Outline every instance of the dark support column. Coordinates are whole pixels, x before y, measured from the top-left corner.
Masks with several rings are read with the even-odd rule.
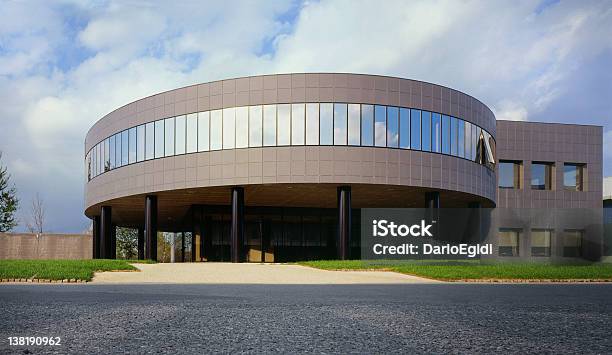
[[[101,258],[106,259],[112,258],[111,257],[112,220],[111,221],[112,210],[110,206],[101,206],[100,227],[100,252]]]
[[[344,261],[350,257],[349,246],[351,231],[351,186],[341,186],[337,188],[338,212],[338,226],[337,249],[337,258]]]
[[[231,243],[231,262],[236,263],[242,261],[242,247],[244,232],[244,189],[241,187],[233,187],[231,191],[231,211],[232,213],[230,239]]]
[[[92,220],[93,221],[92,230],[92,242],[93,246],[92,259],[100,259],[100,216],[94,216]]]
[[[111,225],[111,230],[110,249],[110,259],[116,259],[116,232],[117,226],[114,224]]]
[[[145,258],[145,241],[144,228],[139,226],[138,231],[138,240],[137,244],[138,254],[138,259],[140,260],[144,260]]]
[[[439,232],[440,220],[440,210],[439,212],[440,204],[440,193],[437,191],[429,191],[425,193],[425,196],[426,220],[432,224],[432,233],[435,237],[440,238],[442,237]]]
[[[437,191],[430,191],[425,193],[425,207],[429,209],[440,208],[440,193]]]
[[[185,244],[185,231],[181,232],[181,262],[185,263],[185,249],[186,251]]]
[[[472,209],[470,216],[470,240],[468,241],[475,242],[479,242],[483,239],[482,236],[481,226],[482,224],[482,203],[478,201],[468,203],[468,208]]]
[[[157,196],[150,195],[145,197],[145,246],[145,258],[151,260],[157,260]]]

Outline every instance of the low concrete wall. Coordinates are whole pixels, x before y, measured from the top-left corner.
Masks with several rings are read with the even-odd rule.
[[[39,235],[24,233],[0,233],[0,259],[92,259],[92,236],[85,234],[43,234]]]

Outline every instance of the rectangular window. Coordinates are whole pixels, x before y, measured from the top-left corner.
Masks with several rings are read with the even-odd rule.
[[[306,145],[319,145],[319,105],[316,103],[307,103],[306,106]]]
[[[387,107],[387,146],[390,147],[397,148],[399,143],[399,109],[396,107]]]
[[[249,147],[262,147],[262,106],[249,106]]]
[[[109,140],[108,138],[104,140],[104,171],[106,171],[110,170],[110,161],[109,144]]]
[[[551,186],[552,168],[553,164],[545,162],[532,162],[531,169],[531,189],[538,190],[551,190]]]
[[[198,113],[191,113],[186,116],[186,153],[190,153],[197,152],[198,148]]]
[[[186,116],[182,115],[175,118],[175,155],[185,154],[186,148]]]
[[[472,161],[476,161],[477,156],[478,136],[478,129],[479,127],[473,124],[471,126],[472,131],[471,134],[471,147],[470,145],[471,151],[471,159]]]
[[[373,105],[361,105],[361,146],[372,146],[374,142],[374,129]]]
[[[432,151],[432,134],[431,130],[432,124],[431,113],[427,111],[421,111],[422,138],[421,146],[423,151]]]
[[[457,134],[458,138],[458,156],[462,158],[466,157],[465,156],[465,122],[462,120],[458,119],[458,130]]]
[[[374,109],[374,120],[375,146],[382,147],[386,147],[386,106],[376,105]]]
[[[210,112],[210,150],[218,150],[222,149],[223,127],[222,110],[214,110]]]
[[[438,113],[432,113],[432,149],[433,152],[441,152],[441,115]]]
[[[115,161],[116,167],[120,167],[122,166],[121,153],[122,155],[121,138],[121,132],[115,134]]]
[[[291,138],[291,145],[304,145],[305,137],[305,104],[291,104],[291,129],[292,133]]]
[[[442,136],[441,134],[442,140],[442,153],[446,154],[450,154],[450,117],[443,114],[442,119]]]
[[[410,149],[410,110],[405,108],[399,108],[399,147],[405,149]]]
[[[564,188],[567,190],[579,191],[583,191],[584,187],[583,180],[583,164],[564,163]]]
[[[121,132],[121,139],[122,143],[121,144],[121,160],[122,166],[123,166],[128,164],[129,146],[129,135],[128,130],[126,130]]]
[[[210,111],[205,111],[207,112],[202,112],[198,113],[198,152],[206,151],[210,151]]]
[[[115,141],[115,137],[114,135],[109,138],[109,153],[110,165],[110,169],[114,169],[116,167],[115,160],[115,154],[116,156],[115,149],[116,144]]]
[[[545,229],[533,229],[531,232],[531,255],[538,257],[546,257],[550,256],[551,236],[553,230]]]
[[[263,125],[263,142],[264,146],[276,146],[276,105],[264,105],[263,108],[264,120]]]
[[[347,104],[336,103],[334,106],[334,145],[347,145]]]
[[[411,109],[411,149],[420,150],[421,148],[421,111],[419,110]]]
[[[563,241],[563,257],[582,257],[582,242],[584,231],[582,230],[564,230]]]
[[[155,153],[154,157],[156,158],[160,158],[164,156],[164,120],[157,120],[159,121],[155,121]]]
[[[471,151],[472,153],[471,146],[471,140],[472,124],[469,122],[465,121],[464,123],[465,131],[465,150],[464,155],[465,159],[472,160]]]
[[[169,156],[173,156],[175,153],[175,118],[168,118],[164,120],[165,138],[165,152],[164,156],[168,157]]]
[[[333,145],[333,104],[329,103],[320,103],[320,135],[319,133],[320,140],[320,145]]]
[[[129,142],[128,161],[129,165],[136,162],[136,152],[137,144],[136,140],[137,136],[136,127],[134,127],[129,129],[129,134],[128,132],[129,138],[128,137]]]
[[[499,161],[499,174],[498,185],[500,188],[521,189],[521,162],[517,161]]]
[[[137,128],[137,162],[139,162],[144,161],[145,151],[145,125],[139,125]]]
[[[154,122],[150,122],[146,124],[145,129],[146,142],[145,143],[145,158],[146,160],[153,159],[155,155],[155,124]]]
[[[286,145],[290,145],[291,133],[291,121],[290,116],[291,104],[278,104],[277,107],[277,145],[280,146]]]
[[[222,129],[223,133],[222,136],[223,142],[223,149],[231,149],[235,148],[236,136],[235,138],[236,130],[236,108],[226,108],[222,110],[223,118]]]
[[[452,117],[450,119],[450,146],[451,144],[450,150],[450,154],[457,157],[457,118],[453,117]]]
[[[248,116],[249,112],[248,113],[249,109],[246,105],[242,107],[237,107],[235,110],[235,116],[236,148],[244,148],[248,147],[249,131],[249,120]]]
[[[348,144],[356,146],[360,145],[360,138],[361,134],[360,129],[361,124],[360,119],[360,104],[348,104]]]
[[[522,230],[518,229],[510,229],[500,228],[498,235],[498,255],[501,256],[511,257],[515,257],[519,256],[519,242]]]
[[[97,150],[97,145],[93,147],[91,153],[92,151],[92,172],[94,178],[97,174],[97,164],[96,160]]]

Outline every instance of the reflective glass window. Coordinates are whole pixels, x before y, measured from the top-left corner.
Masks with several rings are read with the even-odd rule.
[[[399,146],[400,148],[409,149],[410,147],[410,110],[405,108],[400,108],[399,113],[399,131],[400,129]]]
[[[186,116],[182,115],[175,118],[175,155],[185,154],[186,146]]]
[[[422,128],[421,141],[421,146],[423,151],[432,151],[432,140],[431,123],[432,125],[431,118],[431,112],[427,111],[421,111],[421,124]]]
[[[361,105],[361,146],[373,146],[374,142],[374,110],[372,105]]]
[[[231,149],[235,147],[235,141],[236,127],[235,125],[236,121],[235,112],[236,112],[235,108],[224,108],[223,111],[223,122],[222,126],[223,132],[223,149]]]
[[[291,139],[291,145],[304,145],[305,137],[305,104],[291,104],[291,128],[292,132]]]
[[[386,147],[386,106],[375,105],[374,110],[374,124],[375,142],[375,146],[382,147]]]
[[[333,104],[329,103],[320,103],[320,145],[333,145]]]
[[[465,157],[465,122],[462,120],[458,119],[457,137],[458,153],[457,155],[462,158]]]
[[[465,135],[465,151],[464,158],[470,160],[472,159],[471,154],[472,150],[471,149],[471,130],[472,132],[471,126],[472,126],[470,122],[466,121],[464,121]]]
[[[193,113],[186,116],[186,153],[192,153],[197,151],[198,127],[197,128],[198,122],[198,117],[197,113]]]
[[[244,148],[248,147],[249,133],[249,120],[248,116],[249,112],[249,108],[246,106],[242,107],[237,107],[235,111],[236,111],[236,148]]]
[[[210,144],[210,111],[204,112],[198,112],[198,152],[207,151],[211,150]]]
[[[290,121],[290,116],[291,104],[278,104],[277,107],[277,145],[289,145],[290,143],[291,128]]]
[[[175,155],[175,118],[168,118],[164,120],[165,138],[165,155],[166,157]]]
[[[397,148],[399,143],[399,110],[397,107],[393,107],[389,106],[391,107],[387,107],[387,136],[386,138],[387,142],[387,146],[390,147]]]
[[[145,152],[145,125],[139,125],[137,128],[137,161],[140,162],[144,160]]]
[[[477,156],[478,134],[478,126],[477,126],[473,124],[471,126],[472,131],[471,134],[471,159],[472,161],[476,161]]]
[[[114,135],[109,138],[109,153],[110,165],[110,169],[114,169],[116,167],[115,160],[116,153],[115,150],[115,145],[116,145],[115,141],[115,137]]]
[[[121,159],[122,151],[121,136],[121,132],[115,134],[115,161],[116,167],[120,167],[123,165]]]
[[[263,109],[262,106],[249,106],[249,147],[258,147],[262,146],[262,133],[263,135],[262,126],[262,113]]]
[[[106,171],[110,170],[110,163],[109,144],[109,140],[108,138],[104,140],[104,171]]]
[[[104,149],[103,142],[102,142],[98,144],[98,151],[99,149],[98,156],[98,173],[99,175],[103,173],[104,169]]]
[[[563,179],[564,177],[564,188],[568,190],[583,191],[583,164],[577,164],[565,163],[564,166]]]
[[[222,134],[223,136],[222,127],[222,110],[214,110],[210,112],[210,150],[218,150],[222,149]]]
[[[360,134],[361,136],[360,127],[361,126],[360,119],[360,104],[348,104],[348,145],[360,145]]]
[[[97,149],[97,145],[92,148],[92,175],[94,178],[97,174],[97,164],[96,159]]]
[[[136,161],[136,150],[137,144],[136,140],[137,136],[136,127],[134,127],[129,129],[128,134],[129,135],[128,142],[129,151],[128,152],[128,163],[135,163]]]
[[[442,140],[442,152],[445,154],[450,154],[450,117],[443,114],[442,119],[442,136],[441,134]]]
[[[432,132],[431,136],[432,142],[432,151],[437,152],[441,152],[441,115],[438,113],[432,113]]]
[[[538,190],[550,190],[551,188],[552,167],[553,163],[541,162],[533,162],[531,166],[531,189]]]
[[[421,148],[421,111],[419,110],[411,109],[411,149],[420,150]]]
[[[582,241],[584,233],[584,230],[571,230],[565,229],[563,237],[563,257],[582,257]]]
[[[276,146],[276,105],[264,105],[263,108],[263,142],[264,146]]]
[[[146,160],[153,159],[155,150],[154,147],[155,147],[154,122],[150,122],[146,124],[145,129],[146,142],[145,143],[145,158]]]
[[[509,256],[513,257],[515,256],[519,256],[519,242],[522,230],[520,229],[510,229],[500,228],[498,236],[499,237],[498,244],[498,252],[499,256]]]
[[[122,166],[128,164],[129,152],[129,137],[128,130],[126,130],[121,132],[121,139],[122,143],[121,144],[121,158]]]
[[[457,120],[455,117],[451,117],[450,120],[450,154],[454,156],[457,156]]]
[[[521,185],[521,166],[520,162],[514,161],[499,161],[499,171],[498,186],[501,188],[519,189]]]
[[[334,106],[334,145],[347,145],[347,104],[343,104],[336,103]]]
[[[550,256],[550,251],[552,230],[546,229],[533,229],[531,232],[531,255],[538,257],[546,257]]]
[[[159,121],[155,121],[155,137],[154,141],[155,147],[155,152],[154,156],[155,158],[159,158],[164,156],[164,120],[157,120]]]
[[[316,103],[307,103],[306,106],[306,145],[319,145],[319,105]]]

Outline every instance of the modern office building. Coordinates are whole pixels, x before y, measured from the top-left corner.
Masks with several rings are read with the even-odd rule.
[[[114,258],[114,225],[139,229],[139,256],[156,259],[158,231],[181,232],[191,240],[192,261],[286,261],[302,259],[354,258],[359,255],[360,208],[467,208],[506,211],[497,220],[501,222],[483,236],[496,246],[496,257],[538,259],[573,257],[596,259],[601,255],[601,234],[590,226],[551,219],[543,226],[534,218],[515,211],[592,210],[602,213],[602,127],[579,125],[497,121],[492,111],[477,99],[456,90],[425,82],[391,77],[354,74],[316,73],[255,76],[206,83],[164,92],[128,104],[104,116],[88,132],[85,142],[85,215],[94,221],[94,257]]]

